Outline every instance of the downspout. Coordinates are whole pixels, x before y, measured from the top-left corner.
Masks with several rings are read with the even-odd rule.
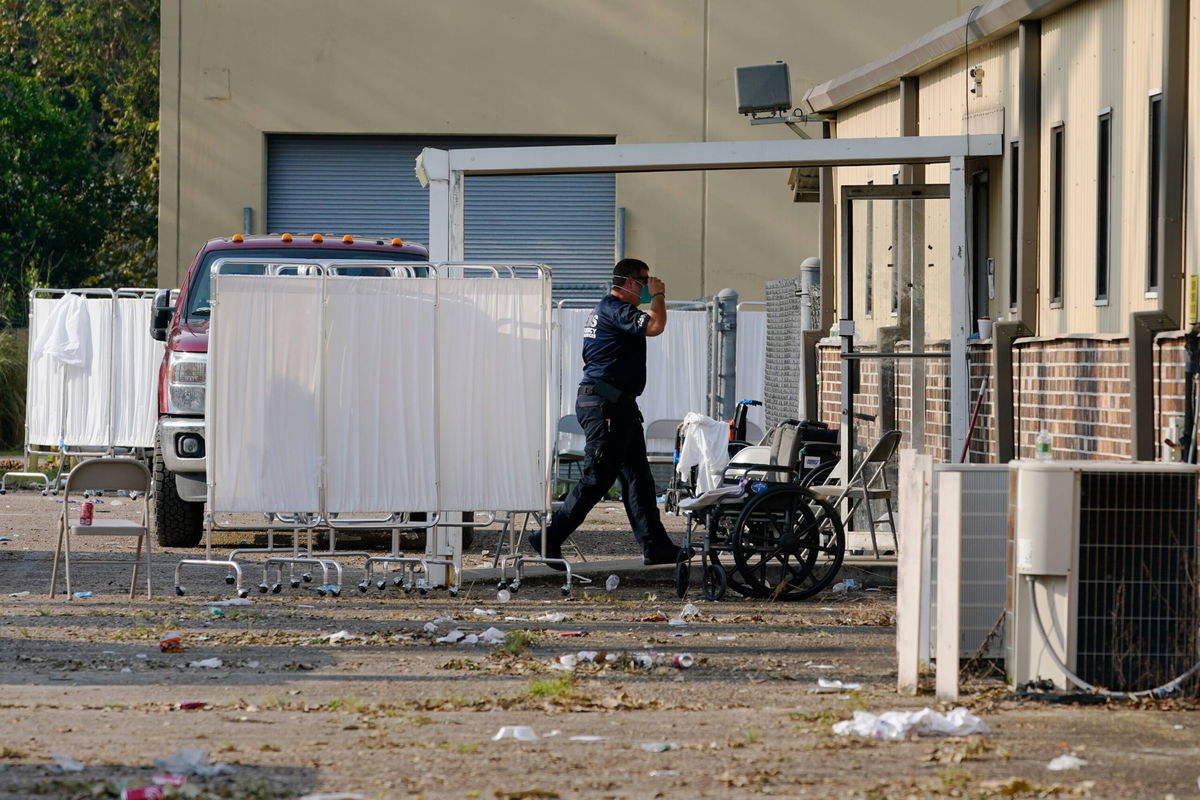
[[[1019,124],[1017,244],[1017,279],[1016,312],[1013,320],[996,323],[993,328],[993,347],[994,399],[998,463],[1006,463],[1016,457],[1018,433],[1014,403],[1014,341],[1019,337],[1036,335],[1038,307],[1041,132],[1041,20],[1024,20],[1019,23],[1019,80],[1018,93],[1020,108]]]
[[[1155,266],[1158,288],[1156,309],[1131,313],[1129,340],[1130,409],[1132,432],[1132,457],[1136,460],[1154,460],[1155,456],[1153,345],[1157,332],[1179,329],[1184,272],[1184,242],[1183,215],[1185,195],[1185,154],[1187,107],[1189,0],[1164,0],[1162,118],[1159,162],[1161,166],[1158,230],[1160,262]]]
[[[914,260],[912,250],[911,209],[914,201],[896,201],[900,205],[898,212],[898,226],[902,234],[897,237],[896,250],[892,253],[893,265],[893,278],[898,285],[897,317],[895,323],[878,329],[878,345],[880,352],[895,352],[897,342],[910,336],[910,293]],[[879,363],[879,432],[889,431],[898,428],[896,409],[897,404],[896,361],[882,359]],[[900,83],[900,137],[919,136],[919,77],[904,77]],[[903,165],[900,169],[900,184],[914,184],[915,165]]]

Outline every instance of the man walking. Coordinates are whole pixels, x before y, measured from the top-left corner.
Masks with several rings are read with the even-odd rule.
[[[646,338],[663,334],[667,320],[664,282],[650,275],[647,263],[637,259],[623,259],[615,265],[610,293],[596,306],[584,327],[583,346],[584,371],[576,402],[576,416],[587,438],[580,479],[546,528],[546,557],[560,560],[562,544],[579,526],[615,480],[619,480],[629,520],[646,565],[675,562],[678,549],[666,534],[656,503],[655,486],[647,458],[642,419],[636,400],[646,385]],[[529,536],[531,547],[541,552],[541,531]],[[641,311],[638,306],[649,303],[649,311]]]

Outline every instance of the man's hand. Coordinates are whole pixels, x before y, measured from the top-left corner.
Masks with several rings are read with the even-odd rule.
[[[651,303],[648,312],[651,318],[646,328],[646,335],[650,337],[657,336],[665,331],[667,320],[665,297],[665,283],[657,277],[649,276],[647,280],[647,287],[651,295]]]

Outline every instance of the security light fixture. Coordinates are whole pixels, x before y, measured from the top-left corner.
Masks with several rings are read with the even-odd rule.
[[[756,115],[762,113],[777,115],[791,108],[790,80],[788,66],[785,62],[778,61],[772,64],[739,67],[735,68],[737,108],[738,113],[745,115]]]

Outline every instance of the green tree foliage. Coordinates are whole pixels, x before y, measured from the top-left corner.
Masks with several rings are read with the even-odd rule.
[[[156,271],[159,0],[0,0],[0,288],[0,313],[23,317],[25,294],[31,285],[153,285]]]

